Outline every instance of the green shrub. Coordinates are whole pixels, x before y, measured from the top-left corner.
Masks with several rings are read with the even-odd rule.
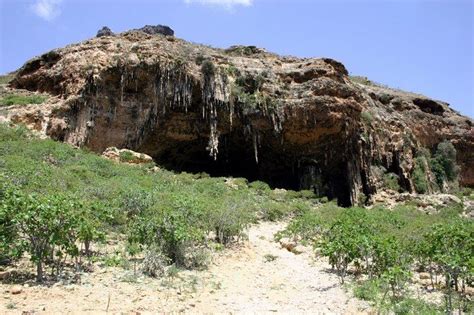
[[[250,207],[246,207],[245,204],[235,204],[234,199],[227,200],[211,211],[209,215],[210,230],[214,231],[216,236],[216,241],[225,245],[229,243],[235,239],[239,240],[242,236],[243,231],[250,225],[250,223],[255,221],[255,214]]]
[[[256,54],[260,52],[260,49],[255,46],[233,46],[225,50],[226,53],[230,53],[239,55],[250,56]]]
[[[398,184],[399,178],[396,174],[392,173],[385,173],[383,177],[383,181],[384,187],[388,188],[395,191],[399,191],[400,189],[399,182]]]
[[[372,123],[373,119],[373,117],[371,113],[367,111],[362,111],[360,115],[362,120],[362,121],[368,125],[370,125]]]
[[[422,194],[428,192],[429,188],[429,184],[427,178],[427,169],[426,167],[428,163],[427,159],[423,156],[419,156],[415,158],[415,164],[412,175],[413,182],[416,193],[417,192]]]
[[[280,220],[287,216],[291,213],[291,210],[290,205],[279,202],[277,202],[269,200],[269,201],[265,202],[261,204],[261,217],[263,220],[274,221]]]
[[[431,161],[432,170],[435,175],[438,184],[441,188],[444,181],[452,181],[456,180],[459,172],[459,168],[456,163],[456,150],[451,142],[447,141],[444,141],[438,144],[437,149]]]
[[[253,94],[261,90],[262,87],[265,81],[265,78],[260,74],[259,74],[255,76],[251,74],[247,74],[245,75],[241,75],[236,78],[236,84],[241,88],[243,92],[249,94]]]
[[[266,183],[261,181],[254,181],[249,184],[249,186],[250,188],[255,190],[259,192],[267,192],[271,190],[270,186]]]
[[[211,60],[203,60],[201,66],[201,70],[202,74],[206,77],[210,77],[214,75],[216,72],[216,68],[214,64]]]
[[[73,211],[83,206],[66,196],[56,195],[42,196],[14,191],[4,199],[2,213],[9,217],[22,242],[21,247],[15,249],[19,252],[26,250],[30,255],[32,261],[36,264],[37,280],[40,283],[43,279],[43,269],[46,259],[49,258],[50,250],[54,249],[55,254],[62,256],[66,254],[76,257],[79,253],[76,244],[78,238],[79,220]]]
[[[420,151],[415,159],[415,166],[413,170],[412,176],[416,191],[419,193],[425,193],[429,191],[429,184],[427,175],[430,171],[434,174],[436,182],[434,183],[436,187],[442,189],[446,183],[451,182],[451,186],[457,187],[457,180],[459,172],[459,168],[456,163],[456,151],[453,145],[448,141],[444,141],[439,143],[433,156],[431,158],[429,153],[426,149],[420,150]]]
[[[4,75],[0,75],[0,84],[6,84],[10,83],[13,79],[14,78],[14,74],[8,74]]]
[[[378,279],[370,279],[372,280],[363,281],[360,283],[356,284],[354,288],[353,289],[354,296],[360,299],[367,301],[376,301],[380,292],[380,280]]]
[[[323,231],[324,225],[320,215],[317,211],[313,210],[308,210],[299,215],[291,221],[283,231],[277,233],[276,238],[280,239],[284,237],[288,237],[294,239],[300,239],[306,242],[312,242],[316,241]]]
[[[129,151],[121,151],[119,155],[119,158],[121,162],[129,162],[135,159],[135,156]]]
[[[198,65],[202,65],[202,64],[206,59],[202,54],[198,54],[195,59],[195,63]]]
[[[452,301],[451,282],[454,282],[455,290],[459,291],[461,279],[468,282],[474,275],[474,262],[472,258],[472,253],[474,253],[474,223],[471,221],[458,219],[450,223],[446,223],[434,225],[429,232],[425,233],[423,241],[420,246],[420,254],[425,261],[435,263],[443,272],[446,282],[446,293],[448,302],[447,311],[452,311]]]
[[[14,212],[5,206],[0,206],[0,265],[9,263],[10,262],[21,255],[20,244],[17,244],[19,241],[18,229],[14,223]],[[5,176],[0,175],[0,205],[6,205],[13,196],[14,192],[5,180]]]
[[[11,94],[7,94],[7,95],[1,98],[0,99],[0,106],[20,105],[37,104],[41,104],[47,100],[47,97],[42,95],[27,95]]]
[[[372,302],[378,313],[383,314],[444,314],[436,305],[425,302],[421,299],[416,299],[404,296],[392,297],[386,297],[389,289],[388,282],[384,279],[378,278],[374,278],[357,283],[353,289],[354,294],[357,298]]]
[[[394,97],[386,93],[381,93],[383,94],[378,95],[378,98],[381,103],[385,105],[389,104],[390,102],[393,98]]]

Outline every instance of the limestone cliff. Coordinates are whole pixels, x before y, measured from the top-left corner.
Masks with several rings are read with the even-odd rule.
[[[384,87],[359,78],[350,78],[343,64],[331,59],[282,57],[251,46],[234,46],[226,50],[193,44],[171,36],[152,35],[136,30],[110,36],[103,36],[55,50],[28,61],[18,72],[10,88],[44,92],[52,95],[51,104],[35,105],[20,109],[13,106],[0,114],[14,121],[28,121],[25,117],[34,116],[36,127],[54,139],[89,148],[99,153],[112,146],[130,149],[150,155],[160,164],[173,169],[222,175],[243,176],[252,180],[261,179],[276,187],[299,189],[311,188],[321,195],[337,198],[340,204],[349,205],[366,199],[376,192],[380,175],[376,169],[396,174],[402,190],[413,191],[412,175],[415,155],[423,147],[433,149],[440,141],[449,140],[456,146],[461,173],[461,184],[474,186],[474,145],[473,120],[456,113],[445,103],[414,94]]]

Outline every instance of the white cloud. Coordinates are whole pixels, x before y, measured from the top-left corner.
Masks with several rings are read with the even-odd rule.
[[[59,16],[61,12],[60,7],[62,0],[36,0],[36,1],[31,7],[33,11],[38,17],[42,18],[47,21],[50,21]]]
[[[233,8],[235,6],[250,6],[253,4],[253,0],[184,0],[186,4],[187,3],[197,3],[205,5],[214,6],[218,6],[223,7],[229,9]]]

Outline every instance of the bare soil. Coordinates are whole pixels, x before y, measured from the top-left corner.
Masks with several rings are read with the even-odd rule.
[[[94,272],[81,274],[80,283],[69,284],[58,282],[49,286],[30,284],[22,285],[0,283],[0,313],[4,314],[28,312],[33,313],[132,313],[162,312],[207,313],[271,313],[352,314],[367,313],[371,311],[368,304],[351,296],[350,291],[341,287],[336,276],[330,272],[326,259],[315,259],[310,248],[298,255],[288,251],[273,240],[274,234],[284,228],[284,224],[264,222],[249,229],[248,240],[236,247],[228,249],[217,255],[207,271],[180,271],[177,275],[158,279],[134,275],[133,270],[95,266]]]

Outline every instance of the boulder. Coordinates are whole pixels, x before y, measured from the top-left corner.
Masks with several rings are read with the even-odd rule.
[[[13,287],[12,288],[10,291],[11,294],[16,295],[22,293],[23,289],[21,286],[17,285]]]
[[[137,30],[152,35],[160,34],[163,35],[170,36],[174,36],[174,32],[170,27],[163,25],[145,25],[145,26]]]
[[[141,153],[136,152],[128,149],[119,149],[115,147],[108,147],[102,154],[102,156],[108,159],[113,161],[131,164],[145,164],[153,162],[153,158],[148,155]]]
[[[281,238],[279,242],[282,248],[284,248],[291,252],[297,247],[297,243],[294,241],[288,238]]]
[[[109,27],[105,26],[98,31],[96,37],[113,36],[115,35]]]

